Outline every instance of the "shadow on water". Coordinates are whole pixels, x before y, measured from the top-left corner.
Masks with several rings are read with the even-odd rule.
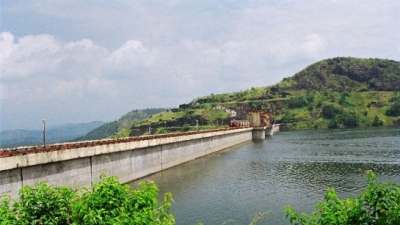
[[[313,212],[316,203],[322,199],[328,186],[336,189],[341,198],[358,195],[366,183],[365,178],[365,171],[371,169],[376,172],[379,178],[386,181],[400,183],[400,128],[391,128],[337,130],[317,130],[281,132],[277,135],[264,140],[252,141],[207,156],[158,173],[146,178],[154,180],[159,186],[162,193],[169,191],[173,193],[175,201],[172,208],[178,225],[189,225],[201,222],[206,225],[221,224],[227,221],[233,221],[228,224],[248,224],[255,215],[260,212],[267,212],[267,224],[289,224],[285,219],[283,207],[289,204],[303,212]]]

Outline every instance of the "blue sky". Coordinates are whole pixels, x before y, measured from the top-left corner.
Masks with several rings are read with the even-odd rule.
[[[286,77],[290,77],[310,64],[326,58],[346,56],[400,60],[400,1],[394,0],[377,1],[365,0],[303,0],[235,1],[173,0],[169,1],[93,0],[1,0],[0,64],[0,90],[1,130],[16,129],[41,129],[43,119],[50,125],[85,122],[96,120],[111,121],[134,109],[153,107],[175,107],[204,95],[230,92],[274,84]]]

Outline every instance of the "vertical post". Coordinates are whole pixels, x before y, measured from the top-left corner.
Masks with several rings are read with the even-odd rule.
[[[151,134],[151,120],[149,120],[149,132],[148,130],[150,136]]]
[[[196,121],[196,128],[198,132],[199,128],[198,126],[199,124],[197,118]]]
[[[46,148],[46,128],[45,119],[42,120],[43,124],[43,147]]]

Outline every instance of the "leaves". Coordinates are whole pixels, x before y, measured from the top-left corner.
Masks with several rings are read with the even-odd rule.
[[[92,189],[83,188],[76,190],[66,187],[59,187],[47,185],[44,181],[36,186],[26,186],[19,191],[20,199],[14,203],[10,197],[6,195],[0,196],[0,225],[29,225],[67,225],[71,224],[78,225],[129,225],[133,224],[138,225],[171,225],[175,223],[174,217],[169,211],[172,200],[172,193],[165,194],[163,203],[159,205],[157,199],[159,191],[156,185],[151,181],[140,183],[138,189],[132,190],[130,186],[121,184],[117,177],[111,176],[110,177],[102,176],[101,181],[94,184]]]
[[[349,198],[344,200],[340,200],[333,188],[329,188],[326,193],[324,200],[320,202],[317,206],[318,211],[310,215],[306,214],[298,214],[291,206],[285,207],[286,216],[289,220],[291,224],[314,225],[333,225],[372,224],[383,225],[400,224],[400,185],[389,183],[379,183],[375,174],[371,171],[367,171],[367,178],[368,184],[364,192],[355,198]]]

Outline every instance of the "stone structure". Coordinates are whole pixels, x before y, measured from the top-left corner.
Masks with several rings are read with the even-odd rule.
[[[241,143],[248,141],[252,139],[252,128],[244,128],[240,129],[231,129],[219,130],[212,132],[202,132],[179,135],[165,135],[160,137],[148,138],[143,140],[125,141],[111,141],[106,144],[94,145],[85,145],[71,149],[61,150],[54,149],[49,151],[27,154],[16,155],[0,158],[0,194],[8,194],[15,198],[19,189],[26,185],[32,185],[44,181],[51,185],[84,186],[89,187],[95,182],[99,181],[100,174],[104,173],[118,176],[122,182],[128,182],[163,170]]]

